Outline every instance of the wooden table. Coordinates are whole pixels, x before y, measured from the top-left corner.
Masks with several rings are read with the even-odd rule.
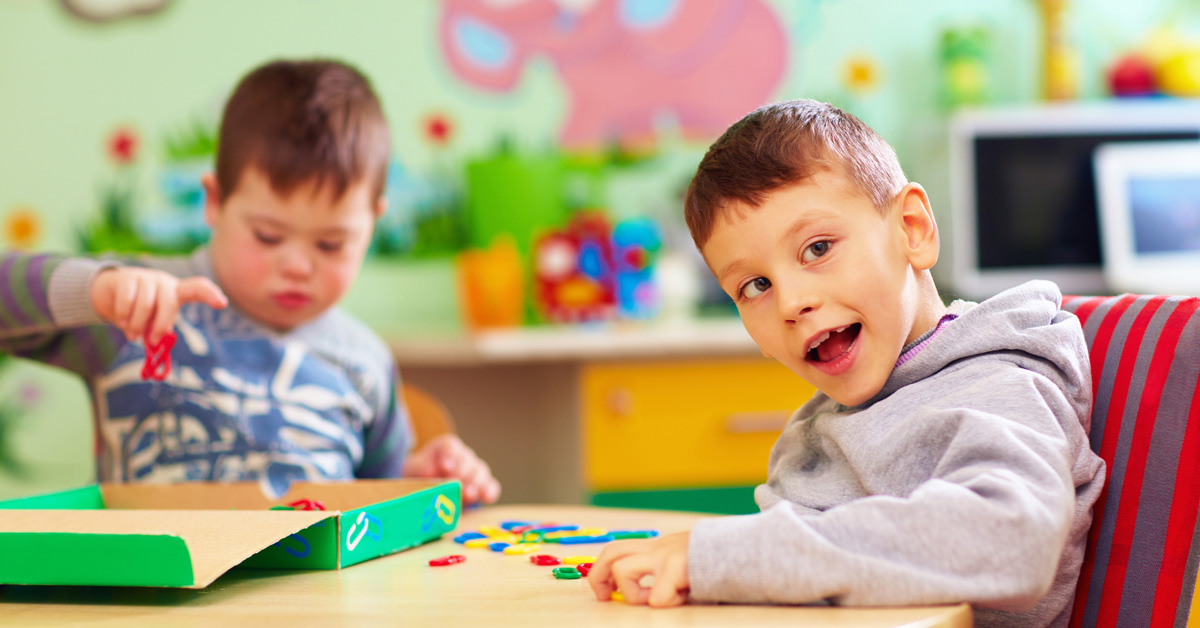
[[[968,605],[878,609],[732,605],[689,605],[665,610],[596,601],[584,580],[555,580],[547,567],[533,566],[525,556],[509,556],[455,545],[448,536],[440,541],[337,571],[294,572],[239,569],[228,573],[204,590],[157,589],[125,587],[62,587],[0,586],[0,625],[169,626],[267,627],[332,626],[510,626],[523,628],[601,626],[727,626],[970,628],[973,616]],[[458,532],[513,519],[547,521],[613,528],[653,528],[665,533],[686,529],[702,515],[677,512],[607,509],[582,506],[508,505],[469,510],[460,520]],[[428,567],[428,559],[452,553],[466,554],[467,562],[447,567]],[[569,552],[584,555],[599,553],[600,545],[580,545]]]

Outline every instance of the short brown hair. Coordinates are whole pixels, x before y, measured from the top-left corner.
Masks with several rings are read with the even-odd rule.
[[[686,222],[695,244],[702,248],[711,235],[716,220],[735,203],[757,208],[770,192],[797,183],[823,169],[840,168],[883,212],[907,181],[892,147],[858,118],[829,104],[802,98],[761,107],[732,125],[709,149],[701,161],[686,193],[684,210]]]
[[[303,183],[311,181],[319,188],[331,183],[335,198],[340,198],[350,186],[365,177],[375,199],[383,194],[390,152],[390,135],[380,104],[366,77],[348,64],[328,60],[275,61],[255,69],[241,79],[225,107],[220,128],[216,161],[216,177],[223,194],[227,196],[235,190],[243,173],[250,167],[259,167],[276,193],[288,195]]]

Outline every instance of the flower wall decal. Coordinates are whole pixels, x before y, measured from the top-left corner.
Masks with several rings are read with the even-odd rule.
[[[108,155],[111,160],[119,165],[127,165],[136,160],[140,141],[135,131],[128,127],[119,127],[111,133],[106,143]]]
[[[8,247],[16,249],[30,249],[37,243],[43,230],[41,220],[34,210],[26,206],[18,206],[10,211],[5,217],[3,223],[3,240]]]

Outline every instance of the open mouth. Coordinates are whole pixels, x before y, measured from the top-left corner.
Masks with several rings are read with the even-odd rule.
[[[843,356],[851,350],[861,330],[861,324],[855,323],[834,330],[826,331],[811,342],[806,355],[807,360],[820,363],[831,362]]]

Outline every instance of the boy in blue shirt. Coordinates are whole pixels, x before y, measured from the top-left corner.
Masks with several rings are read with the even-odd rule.
[[[72,370],[84,378],[94,402],[98,476],[107,482],[259,481],[270,494],[282,495],[294,480],[323,481],[411,476],[461,479],[465,503],[496,501],[500,490],[487,465],[455,435],[439,436],[412,453],[412,432],[390,350],[374,333],[336,307],[357,274],[370,242],[374,222],[385,210],[384,186],[390,151],[389,133],[379,102],[366,78],[349,66],[333,61],[279,61],[257,68],[241,80],[223,111],[215,175],[205,175],[205,218],[212,231],[211,242],[186,259],[145,257],[122,261],[8,253],[0,257],[3,280],[0,290],[0,349]],[[179,338],[170,354],[173,365],[165,381],[146,381],[141,372],[147,351],[174,330]]]
[[[975,606],[975,626],[1067,626],[1094,503],[1104,482],[1103,462],[1087,445],[1091,389],[1086,343],[1078,319],[1060,309],[1061,295],[1052,282],[1030,282],[980,303],[942,303],[929,270],[938,259],[938,230],[924,189],[906,179],[891,147],[859,120],[827,104],[801,100],[763,107],[736,123],[707,151],[686,194],[685,217],[694,240],[758,346],[820,391],[788,421],[768,458],[768,482],[756,488],[757,514],[701,520],[691,531],[644,542],[619,542],[605,548],[587,578],[599,600],[619,591],[629,603],[668,606],[686,602],[827,603],[863,606],[910,605],[968,602]]]

